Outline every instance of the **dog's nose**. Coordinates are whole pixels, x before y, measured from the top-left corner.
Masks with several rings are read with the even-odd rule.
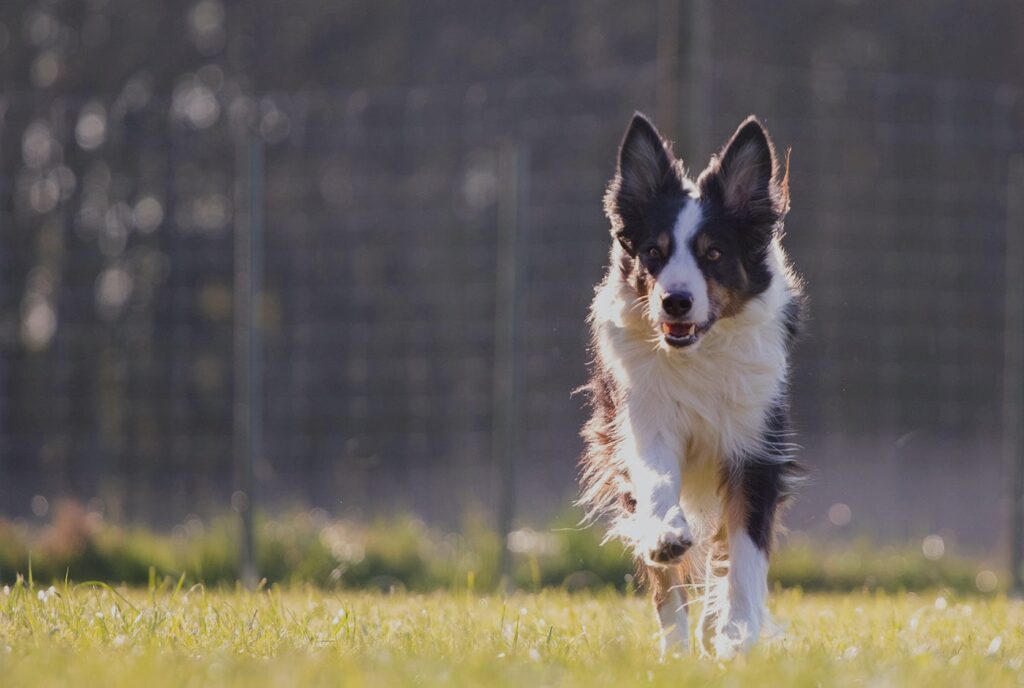
[[[691,310],[693,303],[692,295],[688,292],[675,292],[667,295],[663,298],[662,305],[663,310],[668,316],[678,318],[686,316]]]

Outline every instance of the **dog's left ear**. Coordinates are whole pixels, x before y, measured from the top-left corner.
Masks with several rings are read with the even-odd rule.
[[[754,224],[773,226],[784,217],[789,207],[787,173],[780,177],[779,166],[774,147],[766,130],[756,117],[751,116],[742,123],[730,140],[701,175],[698,184],[704,195],[715,198],[720,202],[728,214]]]

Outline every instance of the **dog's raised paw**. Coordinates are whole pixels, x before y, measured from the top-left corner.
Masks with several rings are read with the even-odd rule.
[[[693,540],[687,527],[668,529],[660,533],[645,553],[648,564],[658,566],[671,566],[679,564],[686,553],[693,545]]]

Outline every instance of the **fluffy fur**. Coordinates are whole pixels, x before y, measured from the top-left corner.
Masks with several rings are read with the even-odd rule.
[[[790,268],[781,244],[784,217],[789,207],[787,183],[769,136],[757,119],[749,118],[694,182],[649,120],[637,113],[622,140],[616,172],[604,200],[613,238],[608,274],[598,287],[590,312],[593,358],[588,392],[593,415],[582,431],[587,447],[582,463],[582,499],[590,519],[605,517],[610,521],[609,536],[622,538],[631,546],[653,592],[664,651],[688,646],[685,585],[703,589],[705,602],[697,633],[703,651],[727,658],[749,647],[759,637],[764,619],[767,567],[778,510],[792,494],[802,472],[791,454],[786,397],[789,349],[798,329],[803,303],[801,283]]]

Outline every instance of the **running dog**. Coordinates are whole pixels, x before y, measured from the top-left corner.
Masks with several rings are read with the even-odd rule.
[[[745,120],[725,146],[693,181],[652,123],[638,112],[628,127],[619,150],[616,171],[603,200],[613,239],[608,272],[597,288],[590,312],[593,356],[587,390],[592,414],[582,432],[587,447],[581,462],[581,499],[589,520],[605,517],[610,523],[609,535],[628,542],[651,589],[661,631],[663,653],[689,648],[686,586],[703,592],[703,609],[695,634],[702,653],[726,659],[746,650],[758,639],[766,619],[767,569],[779,509],[790,497],[804,472],[792,456],[787,405],[789,354],[803,314],[802,282],[791,269],[781,244],[784,219],[789,208],[788,163],[783,171],[768,133],[754,116]]]

